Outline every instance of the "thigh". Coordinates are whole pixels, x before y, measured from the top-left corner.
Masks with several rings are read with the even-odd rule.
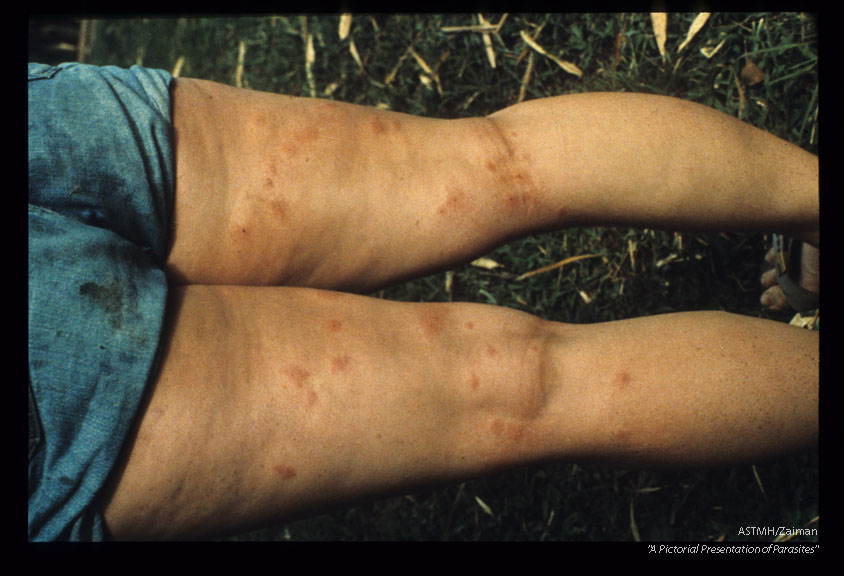
[[[467,260],[512,236],[540,223],[531,213],[538,201],[528,174],[520,170],[494,125],[486,119],[437,120],[320,99],[298,98],[240,89],[201,80],[177,79],[173,93],[177,169],[174,237],[168,265],[171,278],[182,284],[282,285],[365,291]]]
[[[240,89],[196,80],[178,80],[173,95],[177,171],[174,240],[169,262],[170,277],[182,283],[271,284],[365,291],[464,262],[514,237],[563,226],[617,224],[675,229],[788,231],[817,243],[817,158],[780,140],[705,107],[669,98],[639,95],[599,94],[569,95],[523,103],[485,118],[446,120],[424,118],[325,100],[295,98]]]
[[[532,421],[544,403],[538,368],[545,338],[545,323],[523,313],[480,305],[395,303],[361,296],[296,288],[193,287],[177,290],[171,301],[170,320],[160,371],[105,504],[105,520],[117,538],[170,538],[210,536],[287,520],[365,498],[466,477],[535,458],[540,446],[526,442]]]

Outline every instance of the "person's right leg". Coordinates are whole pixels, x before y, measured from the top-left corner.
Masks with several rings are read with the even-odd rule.
[[[104,502],[104,519],[115,538],[185,538],[224,534],[280,522],[385,494],[406,493],[424,486],[457,481],[509,467],[550,460],[601,462],[629,466],[710,466],[759,460],[813,447],[818,431],[818,334],[786,325],[722,313],[677,314],[582,326],[548,322],[517,311],[479,304],[410,304],[311,289],[195,286],[174,291],[160,372]]]

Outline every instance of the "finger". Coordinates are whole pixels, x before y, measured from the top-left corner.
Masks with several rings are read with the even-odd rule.
[[[763,306],[772,310],[778,311],[787,309],[789,306],[784,293],[779,286],[774,286],[765,291],[761,296],[760,301]]]

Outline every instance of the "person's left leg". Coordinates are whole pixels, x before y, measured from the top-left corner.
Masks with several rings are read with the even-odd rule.
[[[424,486],[454,482],[514,466],[551,460],[638,466],[705,466],[750,462],[811,448],[818,435],[818,334],[773,322],[721,313],[676,314],[582,326],[553,323],[510,309],[478,304],[415,304],[299,288],[190,286],[173,292],[161,368],[104,502],[104,517],[113,536],[120,539],[208,537],[277,523],[380,495],[410,492]]]
[[[133,438],[126,444],[124,464],[114,475],[103,513],[112,536],[119,539],[207,537],[279,522],[382,494],[402,493],[424,485],[452,481],[538,458],[546,452],[552,430],[535,425],[552,396],[553,373],[541,374],[551,335],[544,321],[504,308],[467,304],[410,304],[334,292],[295,288],[190,286],[173,290],[159,377],[152,383]],[[565,419],[553,426],[576,439],[575,420]]]

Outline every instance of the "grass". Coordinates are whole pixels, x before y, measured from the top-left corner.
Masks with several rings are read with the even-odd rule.
[[[477,26],[478,17],[470,14],[354,14],[345,38],[339,35],[340,15],[128,19],[98,21],[86,60],[94,64],[145,65],[253,89],[339,100],[439,118],[484,115],[524,99],[587,91],[633,91],[671,95],[709,105],[817,153],[818,81],[817,23],[812,16],[796,13],[713,14],[679,54],[678,50],[697,14],[673,13],[667,15],[665,57],[660,52],[649,14],[484,14],[486,20],[498,29],[488,37],[495,55],[496,68],[491,67],[482,33],[475,31],[445,32],[443,28]],[[236,537],[241,540],[408,540],[747,541],[761,538],[738,535],[739,528],[749,526],[818,527],[818,457],[810,453],[756,466],[700,471],[629,471],[564,463],[526,468],[453,486],[387,499]],[[589,228],[548,233],[513,242],[486,256],[501,265],[493,269],[470,266],[416,280],[379,293],[380,297],[410,301],[477,301],[512,307],[554,320],[585,323],[685,310],[716,309],[786,321],[789,316],[764,312],[758,304],[758,276],[766,242],[762,234],[697,234],[622,228]],[[517,276],[580,253],[601,255],[522,280]],[[575,63],[583,76],[566,72],[555,60]],[[521,33],[528,34],[547,54],[529,47]],[[790,541],[817,541],[817,536],[799,536]],[[308,60],[309,37],[313,58]]]

